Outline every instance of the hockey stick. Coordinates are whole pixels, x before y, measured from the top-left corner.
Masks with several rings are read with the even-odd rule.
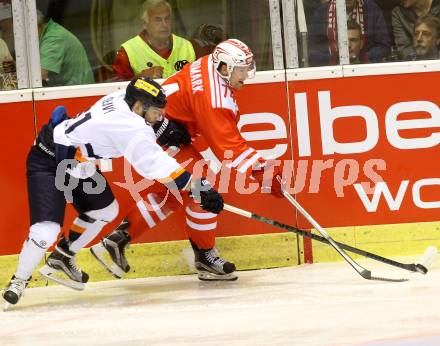
[[[299,235],[305,237],[330,245],[326,238],[298,228],[293,226],[288,225],[272,219],[267,218],[233,206],[224,203],[224,209],[232,213],[248,218],[253,219],[266,224],[274,226]],[[395,261],[351,246],[346,244],[334,241],[340,248],[351,252],[389,265],[413,272],[418,272],[424,274],[428,272],[427,268],[421,264],[407,264]]]
[[[380,277],[376,277],[372,275],[371,271],[364,268],[355,261],[345,252],[339,247],[336,243],[326,232],[296,200],[288,193],[284,190],[282,190],[283,195],[311,224],[330,244],[346,261],[357,273],[365,279],[370,280],[386,281],[395,282],[399,282],[408,281],[408,279],[395,279]]]

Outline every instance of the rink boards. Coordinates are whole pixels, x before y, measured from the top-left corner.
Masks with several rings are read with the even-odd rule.
[[[346,68],[340,67],[317,72],[308,68],[302,75],[294,71],[273,71],[259,73],[253,81],[237,94],[238,103],[242,116],[238,125],[245,139],[265,156],[281,160],[290,183],[290,191],[310,214],[338,240],[386,255],[416,254],[428,245],[440,245],[439,227],[440,190],[439,163],[440,125],[439,96],[437,90],[438,72],[404,73],[396,69],[394,74],[356,76]],[[5,155],[2,167],[1,189],[3,196],[1,202],[0,255],[13,255],[18,253],[29,230],[25,172],[25,158],[37,130],[46,122],[52,109],[59,104],[65,105],[70,115],[84,111],[102,95],[125,87],[125,82],[99,85],[4,92],[0,101],[3,127],[1,142]],[[223,212],[219,225],[220,247],[231,248],[229,255],[246,270],[246,258],[258,253],[263,259],[271,246],[280,249],[280,260],[268,255],[265,263],[256,261],[251,267],[266,267],[338,260],[333,251],[325,246],[278,232],[275,228]],[[236,193],[233,181],[225,198],[228,203],[301,228],[310,228],[308,224],[287,202],[256,192],[246,196]],[[166,246],[170,240],[180,244],[170,252],[170,260],[188,246],[182,223],[183,213],[179,212],[139,239],[139,251],[151,251],[150,246]],[[110,170],[105,173],[111,183],[128,181],[126,166],[122,160],[113,160]],[[113,188],[122,208],[131,204],[130,192],[119,185],[113,184]],[[250,252],[233,250],[249,239],[257,239],[245,246]],[[69,225],[75,214],[69,206],[65,224]],[[11,257],[2,257],[0,261],[2,267],[11,261]],[[140,256],[144,259],[153,260],[153,256]],[[273,244],[261,246],[263,240]],[[206,158],[212,158],[206,149]],[[189,267],[180,273],[191,271]],[[160,275],[174,273],[165,271]]]

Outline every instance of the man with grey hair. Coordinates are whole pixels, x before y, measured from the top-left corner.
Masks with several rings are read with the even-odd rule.
[[[439,59],[440,28],[440,20],[433,16],[427,16],[419,18],[415,23],[413,39],[413,44],[415,52],[414,60],[432,60]]]
[[[144,10],[142,15],[142,19],[144,23],[144,29],[140,34],[123,43],[117,54],[113,66],[114,71],[118,78],[124,80],[130,80],[135,76],[139,77],[141,76],[153,78],[166,78],[178,71],[187,63],[195,61],[195,53],[192,45],[188,40],[171,33],[172,19],[172,9],[168,2],[164,0],[147,0],[144,4]]]
[[[414,25],[417,19],[429,15],[433,16],[440,19],[440,0],[401,0],[401,3],[392,10],[392,26],[394,38],[400,60],[412,60],[416,55],[413,44]]]

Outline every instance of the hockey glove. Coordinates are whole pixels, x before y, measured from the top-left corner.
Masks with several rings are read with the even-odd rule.
[[[169,147],[173,146],[178,147],[181,145],[189,145],[191,142],[191,137],[189,133],[183,125],[175,121],[164,118],[163,120],[158,122],[153,125],[154,132],[155,132],[158,143],[163,146]]]
[[[257,180],[261,187],[263,193],[270,193],[274,196],[278,198],[284,197],[282,192],[281,179],[280,169],[271,162],[270,161],[266,161],[259,165],[258,169],[252,170],[252,176]],[[273,170],[272,174],[266,173],[266,176],[264,176],[266,171],[271,170],[273,165]]]
[[[216,190],[212,188],[208,180],[201,178],[194,182],[191,188],[190,195],[192,198],[199,202],[201,207],[206,211],[213,213],[218,214],[222,211],[224,206],[224,202],[222,197]]]

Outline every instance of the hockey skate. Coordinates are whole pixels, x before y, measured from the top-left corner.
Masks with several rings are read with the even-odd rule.
[[[236,268],[234,264],[223,259],[219,257],[219,254],[216,248],[205,250],[201,250],[197,249],[193,246],[195,254],[195,266],[198,272],[198,278],[203,281],[234,281],[239,278],[233,273]]]
[[[23,295],[25,289],[30,281],[31,277],[27,280],[20,279],[15,277],[14,275],[6,287],[3,291],[2,296],[5,301],[5,304],[3,310],[5,311],[12,305],[17,304],[20,299]]]
[[[41,268],[39,272],[48,279],[70,288],[77,290],[84,290],[85,284],[89,279],[89,275],[76,266],[75,259],[75,254],[69,250],[69,242],[64,237],[61,238],[52,254],[47,258],[46,265]]]
[[[125,254],[125,249],[128,248],[131,238],[127,230],[129,223],[125,219],[118,227],[118,228],[102,239],[101,242],[90,248],[90,250],[93,255],[105,269],[111,273],[115,278],[122,278],[130,269]]]

